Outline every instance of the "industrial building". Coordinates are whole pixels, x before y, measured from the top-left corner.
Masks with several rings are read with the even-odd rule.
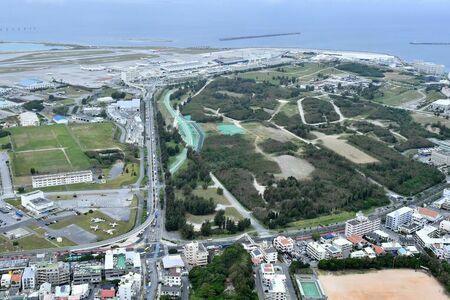
[[[362,212],[358,212],[355,219],[348,220],[345,224],[345,236],[347,237],[353,235],[357,235],[362,236],[370,232],[380,229],[381,223],[380,218],[376,217],[366,217]]]
[[[39,126],[40,123],[37,114],[33,112],[27,112],[29,111],[19,114],[18,118],[21,126]]]
[[[398,232],[399,226],[406,224],[409,224],[412,220],[412,216],[414,212],[415,211],[411,208],[407,207],[402,207],[386,215],[386,220],[385,227]]]
[[[52,186],[67,185],[81,183],[88,183],[93,181],[93,173],[89,170],[85,170],[87,171],[82,171],[61,173],[45,175],[32,176],[32,188],[39,188]]]
[[[433,149],[431,152],[431,162],[435,165],[441,166],[442,165],[449,166],[450,164],[450,151],[449,151],[446,149],[440,147],[437,149]]]
[[[130,100],[120,100],[115,103],[114,103],[110,105],[116,109],[123,110],[129,112],[139,112],[140,110],[140,99],[134,99]]]

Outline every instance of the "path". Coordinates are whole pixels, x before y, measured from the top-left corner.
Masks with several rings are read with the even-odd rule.
[[[247,210],[224,186],[211,172],[210,176],[213,181],[217,187],[221,188],[223,190],[223,194],[227,199],[238,211],[244,218],[246,218],[250,219],[251,223],[252,227],[253,226],[260,236],[263,235],[268,235],[269,231],[260,224],[253,216],[250,211]]]
[[[271,116],[269,120],[268,120],[269,122],[272,121],[272,120],[280,111],[289,101],[285,100],[277,100],[280,104]]]
[[[298,108],[302,122],[306,125],[316,126],[320,125],[336,123],[339,123],[347,119],[342,113],[339,108],[339,107],[335,105],[334,101],[324,100],[321,101],[326,101],[330,103],[333,107],[335,111],[339,116],[339,120],[314,123],[307,123],[304,114],[303,106],[302,105],[302,101],[306,98],[302,98],[297,101],[298,107]]]

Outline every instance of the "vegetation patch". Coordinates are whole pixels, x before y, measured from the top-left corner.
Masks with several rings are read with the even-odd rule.
[[[384,72],[382,69],[372,66],[364,64],[352,63],[345,63],[338,65],[336,68],[340,70],[355,73],[361,76],[368,77],[378,77],[380,78],[384,77]]]
[[[294,151],[294,152],[298,150],[299,146],[296,144],[290,141],[282,142],[269,138],[260,143],[259,144],[263,151],[267,153],[276,153]]]
[[[305,121],[308,123],[313,123],[330,122],[339,120],[339,116],[336,112],[333,106],[330,102],[322,100],[315,98],[305,98],[301,103],[304,113]]]

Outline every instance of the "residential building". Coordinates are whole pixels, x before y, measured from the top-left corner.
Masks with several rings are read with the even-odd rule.
[[[444,220],[442,221],[441,221],[439,225],[439,229],[442,231],[450,232],[450,220]]]
[[[281,267],[273,264],[262,264],[258,269],[263,290],[264,294],[264,299],[278,300],[282,300],[287,299],[286,276],[283,271]]]
[[[397,242],[385,242],[387,243],[382,243],[381,246],[384,250],[384,251],[389,252],[395,252],[402,248],[401,244]]]
[[[93,174],[91,170],[87,170],[85,171],[81,171],[61,173],[45,175],[32,176],[32,184],[33,188],[39,188],[52,186],[67,185],[81,183],[88,183],[93,181]]]
[[[376,217],[366,217],[362,212],[358,212],[355,219],[350,220],[346,221],[345,226],[345,236],[347,237],[353,235],[359,235],[361,236],[370,232],[380,229],[381,223],[380,218]]]
[[[323,249],[324,247],[326,251],[326,257],[329,258],[343,258],[342,250],[338,247],[334,245],[327,243],[323,245]]]
[[[63,285],[59,286],[56,286],[55,289],[55,298],[63,300],[64,299],[68,299],[70,295],[71,289],[70,285]]]
[[[412,64],[414,68],[417,72],[429,75],[436,75],[440,76],[445,74],[445,66],[441,64],[436,64],[428,62],[421,61],[417,61]]]
[[[326,250],[322,245],[317,242],[313,241],[308,243],[306,249],[307,254],[312,258],[319,261],[323,259],[326,259],[328,255]]]
[[[366,257],[366,252],[362,250],[357,250],[359,251],[355,251],[350,254],[350,257],[353,258],[362,258]]]
[[[166,296],[173,297],[177,298],[181,296],[182,287],[180,286],[174,286],[162,285],[160,291],[160,295],[162,296]]]
[[[278,260],[278,254],[277,250],[273,247],[268,247],[270,248],[264,249],[262,250],[263,254],[264,260],[266,263],[276,263]]]
[[[174,268],[164,269],[162,272],[162,279],[163,285],[172,286],[181,286],[181,275],[182,269],[178,267],[172,267]]]
[[[450,164],[450,151],[446,149],[440,148],[436,149],[433,149],[431,152],[431,161],[434,165],[438,165],[438,166],[442,165],[449,166]]]
[[[29,111],[21,113],[18,117],[21,126],[39,126],[40,123],[37,114],[33,112],[27,112]]]
[[[438,257],[442,259],[450,258],[450,237],[446,236],[441,236],[438,228],[426,224],[423,228],[415,233],[415,237],[416,241],[421,247],[428,248]]]
[[[273,240],[273,244],[276,250],[283,252],[289,253],[293,251],[294,249],[294,240],[291,238],[283,236],[278,236]]]
[[[115,299],[116,293],[116,292],[113,286],[109,288],[102,288],[101,292],[100,293],[100,299],[103,300]]]
[[[36,287],[36,275],[35,268],[33,267],[26,267],[23,272],[22,277],[22,289],[25,290],[34,290]]]
[[[6,273],[1,275],[0,285],[2,289],[8,289],[10,288],[11,280],[11,273]]]
[[[80,284],[76,285],[74,283],[71,287],[71,296],[73,297],[77,297],[80,299],[86,299],[88,298],[90,294],[90,290],[88,282],[84,284]]]
[[[334,240],[333,239],[332,245],[333,245],[340,248],[342,253],[343,258],[344,257],[348,257],[353,247],[353,244],[349,241],[346,239],[342,238],[338,238]]]
[[[99,284],[102,280],[102,276],[103,264],[99,263],[93,263],[90,262],[86,263],[72,263],[71,268],[72,266],[72,284],[78,285],[86,283],[95,284]]]
[[[17,270],[13,272],[11,276],[10,286],[10,290],[11,289],[19,290],[21,286],[22,278],[22,270]]]
[[[21,205],[31,212],[33,214],[39,216],[47,213],[55,209],[54,202],[46,199],[43,192],[38,190],[21,195]]]
[[[417,221],[418,223],[429,222],[433,223],[436,222],[442,218],[442,216],[437,212],[428,208],[424,207],[417,207],[413,215],[413,220]]]
[[[183,253],[189,265],[200,266],[207,265],[208,261],[208,256],[209,254],[207,250],[204,246],[203,244],[197,242],[193,242],[186,244],[184,247]]]
[[[35,264],[36,276],[36,280],[37,284],[41,285],[45,282],[49,283],[53,285],[61,285],[69,283],[70,275],[70,269],[68,263],[60,262],[40,262]]]
[[[139,253],[132,251],[127,251],[122,248],[116,248],[118,249],[109,250],[105,253],[105,257],[104,274],[106,280],[112,280],[119,279],[123,276],[131,272],[134,273],[139,273],[141,270],[141,261]]]
[[[136,273],[129,273],[121,277],[121,281],[119,282],[118,291],[118,296],[120,300],[133,300],[138,298],[142,279],[140,274]]]
[[[385,225],[387,229],[388,228],[392,230],[397,231],[399,226],[410,223],[412,220],[412,216],[414,211],[412,208],[406,207],[402,207],[386,215],[386,221]]]

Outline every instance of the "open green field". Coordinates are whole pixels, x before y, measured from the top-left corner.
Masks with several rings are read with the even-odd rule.
[[[383,88],[382,91],[385,95],[383,97],[379,97],[374,99],[376,101],[388,105],[397,106],[407,102],[420,99],[423,96],[417,91],[412,89],[408,89],[401,87],[396,86],[392,86],[389,88]]]
[[[202,197],[206,199],[212,198],[214,202],[214,203],[219,204],[226,205],[230,205],[230,204],[226,198],[222,195],[218,195],[217,193],[217,189],[215,188],[210,188],[206,189],[198,188],[194,190],[193,191],[192,193],[197,196]]]
[[[99,211],[94,211],[91,213],[83,214],[66,219],[54,224],[49,225],[50,228],[55,229],[60,229],[72,224],[75,224],[87,231],[92,233],[96,235],[100,241],[116,236],[121,235],[129,231],[133,228],[136,221],[137,208],[136,207],[137,200],[135,199],[131,205],[131,212],[129,221],[120,221],[113,219]],[[100,218],[105,220],[105,222],[102,222],[95,225],[99,225],[99,229],[95,231],[91,228],[94,224],[91,221],[92,218]],[[108,224],[113,222],[117,223],[112,236],[102,230],[112,229]]]
[[[117,128],[111,123],[98,123],[96,124],[87,124],[64,126],[66,125],[56,125],[33,127],[19,127],[8,129],[11,133],[12,149],[11,157],[12,159],[12,166],[15,176],[28,176],[32,167],[40,174],[82,170],[90,168],[91,164],[84,151],[91,150],[117,148],[121,145],[114,140],[114,135]]]
[[[328,216],[323,216],[312,219],[308,219],[296,221],[288,224],[289,227],[301,228],[305,228],[316,227],[322,225],[327,225],[346,221],[355,217],[355,213],[353,212],[342,212],[342,213],[327,215]]]

